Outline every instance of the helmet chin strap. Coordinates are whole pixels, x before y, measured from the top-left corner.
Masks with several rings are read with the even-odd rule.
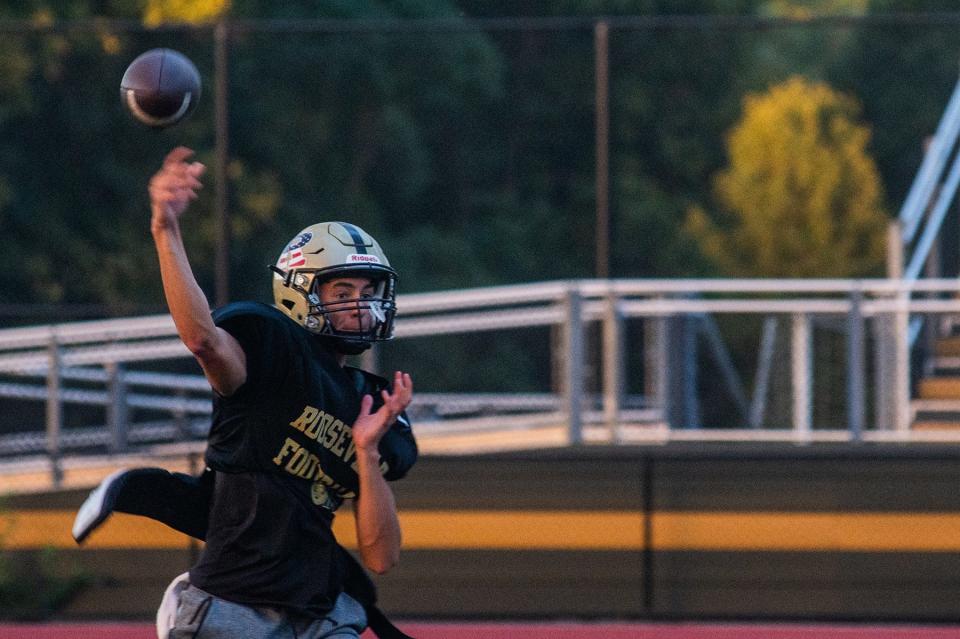
[[[326,342],[335,352],[345,355],[357,355],[371,348],[372,344],[371,336],[375,331],[358,331],[356,335],[352,335],[348,332],[340,331],[335,327],[328,314],[323,321],[323,329],[315,334]],[[380,302],[367,305],[373,316],[378,319],[377,323],[382,322],[385,317]],[[314,315],[309,315],[305,321],[308,328],[316,328],[320,323],[320,319]],[[328,313],[333,314],[339,312],[352,312],[353,309],[344,309]],[[323,308],[319,303],[319,299],[315,299],[311,302],[316,302],[316,307]],[[360,328],[360,320],[358,320],[358,328]],[[371,308],[376,306],[375,311]],[[316,298],[315,294],[310,296]]]
[[[347,355],[358,355],[371,348],[372,344],[368,341],[349,338],[331,334],[316,334],[317,338],[321,339],[329,345],[331,349],[340,354]]]

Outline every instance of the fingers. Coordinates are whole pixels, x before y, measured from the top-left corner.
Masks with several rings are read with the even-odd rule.
[[[167,154],[164,160],[164,169],[168,166],[185,162],[187,158],[191,157],[194,153],[193,149],[183,146],[177,146]]]
[[[198,198],[197,191],[204,186],[199,178],[205,173],[206,166],[199,162],[190,162],[186,161],[195,153],[191,149],[181,146],[175,148],[165,157],[162,167],[151,179],[149,183],[149,193],[153,204],[159,206],[171,205],[176,209],[182,210],[188,202]]]
[[[387,412],[387,420],[391,423],[405,410],[412,400],[413,385],[411,375],[397,371],[394,375],[392,394],[388,389],[381,390],[381,396],[383,400],[383,405],[380,409]]]
[[[383,403],[375,414],[378,419],[382,419],[381,425],[385,426],[393,423],[396,419],[411,402],[413,385],[411,375],[397,371],[394,376],[393,393],[388,389],[381,390],[381,396]],[[369,394],[362,397],[359,418],[367,417],[371,415],[370,411],[373,403],[373,398]]]
[[[412,395],[412,387],[413,387],[411,375],[397,370],[394,375],[394,393],[396,394],[401,392]]]
[[[413,387],[412,379],[410,375],[401,371],[396,371],[394,375],[392,394],[384,394],[385,401],[391,401],[401,406],[400,410],[406,407],[412,399]]]
[[[373,399],[370,394],[366,394],[361,398],[360,411],[360,416],[364,416],[369,415],[373,403]]]

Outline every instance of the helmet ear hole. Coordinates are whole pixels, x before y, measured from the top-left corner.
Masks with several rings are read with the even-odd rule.
[[[289,310],[292,311],[295,305],[295,302],[289,299],[285,299],[281,301],[281,304]]]

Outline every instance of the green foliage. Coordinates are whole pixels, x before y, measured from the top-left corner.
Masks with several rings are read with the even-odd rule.
[[[730,132],[727,142],[731,165],[715,177],[716,199],[726,216],[716,225],[700,207],[692,209],[686,226],[705,252],[724,272],[735,276],[808,277],[862,276],[876,273],[883,262],[886,216],[882,204],[882,188],[874,162],[868,152],[869,130],[856,122],[860,109],[854,99],[831,90],[827,85],[794,77],[762,94],[745,98],[743,120]]]
[[[0,618],[21,621],[35,621],[47,619],[74,598],[90,581],[90,576],[73,561],[69,561],[56,548],[45,548],[38,551],[24,551],[12,552],[6,548],[5,541],[15,523],[15,518],[7,518],[7,527],[0,527]],[[5,502],[0,499],[0,513],[5,509]]]
[[[39,621],[48,619],[60,610],[90,583],[90,576],[78,567],[75,562],[65,560],[64,554],[53,548],[47,548],[34,552],[13,554],[0,549],[0,618],[18,621]]]
[[[948,9],[949,3],[866,0],[544,0],[525,3],[469,0],[337,1],[109,0],[102,2],[21,0],[0,6],[0,16],[45,24],[100,16],[138,20],[204,20],[227,8],[237,20],[310,18],[357,19],[443,18],[462,21],[463,29],[383,32],[363,30],[307,33],[246,30],[233,33],[229,55],[230,167],[232,298],[269,299],[267,265],[294,232],[320,219],[350,219],[376,234],[401,272],[402,292],[593,275],[595,245],[593,32],[588,28],[561,30],[480,28],[471,17],[700,14],[796,17]],[[0,234],[13,239],[0,254],[0,302],[98,302],[124,313],[130,308],[161,310],[163,299],[147,225],[146,181],[171,146],[187,143],[212,167],[214,94],[211,30],[113,31],[106,23],[92,31],[59,30],[6,35],[0,46]],[[715,268],[681,230],[691,203],[709,201],[712,178],[727,162],[722,133],[737,124],[742,97],[800,73],[858,97],[871,130],[880,173],[893,202],[900,201],[919,163],[923,136],[932,132],[956,78],[957,45],[950,26],[916,29],[834,28],[799,24],[751,31],[725,28],[615,29],[610,33],[612,273],[616,276],[654,277],[711,274]],[[151,46],[174,46],[194,58],[206,83],[199,110],[186,124],[158,133],[144,130],[124,113],[117,98],[117,81],[131,58]],[[208,174],[207,188],[184,222],[188,248],[200,283],[211,292],[218,233],[213,208],[214,177]],[[712,223],[727,231],[733,210],[718,189]],[[864,239],[859,273],[877,262],[873,241]],[[850,168],[849,180],[874,180],[871,174]]]

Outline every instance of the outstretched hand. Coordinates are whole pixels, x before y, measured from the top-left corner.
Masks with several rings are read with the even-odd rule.
[[[385,389],[381,393],[384,403],[375,413],[370,413],[373,403],[373,397],[368,394],[362,397],[360,409],[360,413],[352,428],[352,435],[354,443],[358,451],[371,450],[376,450],[383,435],[410,403],[413,392],[412,378],[409,374],[398,371],[394,374],[393,393]]]
[[[186,209],[191,201],[198,197],[197,192],[203,186],[200,179],[207,167],[199,162],[188,162],[189,158],[193,156],[194,151],[186,147],[177,146],[165,157],[162,167],[149,181],[149,192],[152,212],[151,227],[155,231],[174,226]]]

